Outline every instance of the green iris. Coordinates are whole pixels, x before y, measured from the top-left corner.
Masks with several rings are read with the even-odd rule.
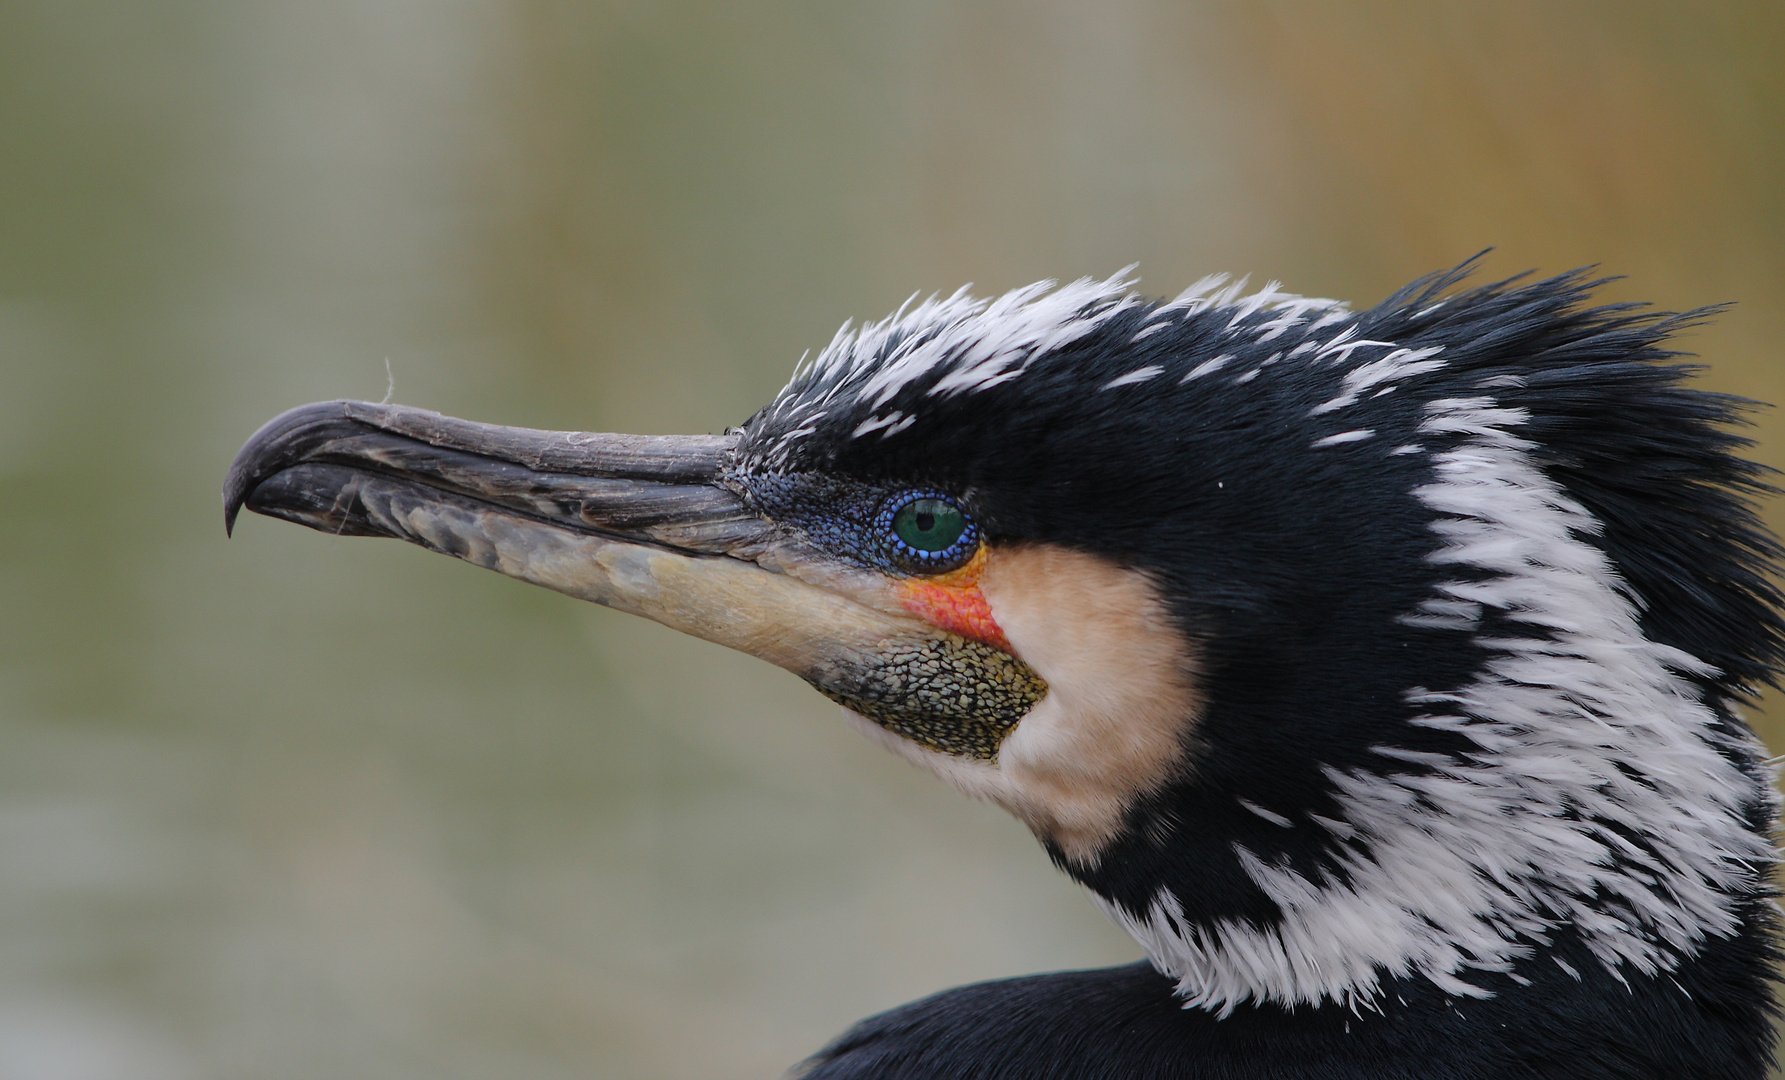
[[[917,498],[903,505],[894,513],[892,522],[893,530],[898,539],[914,551],[928,553],[946,551],[960,539],[967,529],[967,519],[961,510],[950,502],[935,498]]]

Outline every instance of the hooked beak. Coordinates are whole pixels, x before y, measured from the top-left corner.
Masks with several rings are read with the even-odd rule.
[[[474,423],[404,406],[337,401],[302,406],[276,417],[248,440],[229,469],[223,492],[226,530],[243,507],[338,535],[391,536],[576,597],[646,617],[687,633],[758,656],[799,675],[829,697],[890,727],[899,716],[966,732],[962,753],[989,758],[1003,734],[1045,693],[1045,684],[1019,660],[988,644],[969,640],[911,615],[891,578],[844,564],[755,513],[727,479],[737,436],[644,436],[535,430]],[[959,701],[958,680],[943,679],[965,666],[974,674],[975,696]],[[1001,730],[977,734],[958,720],[996,715]]]

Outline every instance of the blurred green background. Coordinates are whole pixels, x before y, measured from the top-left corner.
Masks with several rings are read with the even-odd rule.
[[[1138,957],[1012,820],[957,796],[851,735],[819,696],[766,665],[395,543],[341,541],[254,517],[224,542],[217,489],[235,447],[274,412],[315,398],[383,396],[389,360],[397,400],[506,424],[658,432],[715,431],[750,414],[845,317],[879,317],[911,294],[975,282],[980,293],[1139,263],[1145,291],[1165,295],[1218,268],[1362,303],[1492,245],[1487,274],[1594,264],[1627,276],[1606,294],[1678,308],[1734,299],[1739,306],[1691,340],[1718,388],[1785,402],[1785,4],[1757,3],[1087,2],[723,3],[530,0],[3,0],[0,4],[0,785],[0,1079],[772,1077],[859,1016],[962,981]],[[1757,456],[1785,465],[1780,415],[1765,413]],[[1785,742],[1779,709],[1757,719],[1776,748]]]

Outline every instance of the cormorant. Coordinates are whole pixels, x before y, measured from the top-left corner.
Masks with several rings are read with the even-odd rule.
[[[243,507],[337,534],[392,536],[757,655],[806,678],[872,740],[1022,819],[1058,865],[1144,946],[1151,963],[999,981],[952,990],[861,1022],[802,1066],[808,1079],[1219,1080],[1760,1080],[1772,1056],[1774,797],[1762,748],[1736,710],[1779,671],[1785,634],[1770,573],[1780,550],[1751,505],[1769,487],[1730,429],[1749,403],[1688,387],[1666,339],[1709,313],[1656,314],[1634,305],[1591,306],[1586,272],[1465,289],[1465,267],[1419,280],[1369,310],[1208,278],[1169,302],[1138,298],[1126,276],[1026,287],[987,302],[957,291],[838,335],[769,405],[726,435],[674,437],[553,432],[478,424],[408,407],[337,400],[278,416],[244,445],[225,483],[226,523]]]

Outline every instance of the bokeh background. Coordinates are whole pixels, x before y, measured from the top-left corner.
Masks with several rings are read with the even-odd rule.
[[[1627,276],[1604,293],[1679,308],[1732,300],[1738,306],[1691,339],[1717,388],[1785,402],[1785,7],[1776,0],[1434,3],[1425,0],[721,2],[674,0],[0,0],[0,954],[0,1080],[773,1077],[859,1016],[967,980],[1138,957],[1014,823],[871,749],[794,677],[676,635],[391,542],[343,541],[252,517],[225,543],[216,492],[232,452],[265,418],[296,403],[345,396],[396,399],[493,422],[651,432],[717,431],[751,413],[845,317],[879,317],[912,294],[974,282],[982,293],[1139,264],[1144,290],[1167,295],[1216,268],[1364,303],[1492,245],[1486,275],[1594,264]],[[1757,456],[1785,465],[1780,414],[1761,414]],[[1775,748],[1785,744],[1785,709],[1757,717]]]

